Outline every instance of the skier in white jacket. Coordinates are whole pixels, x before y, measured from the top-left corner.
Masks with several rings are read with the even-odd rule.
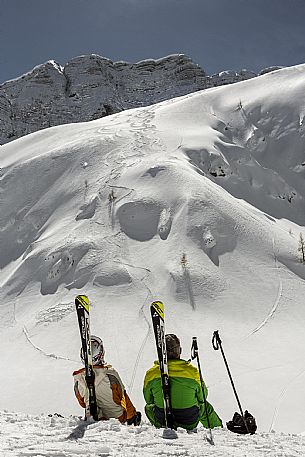
[[[137,412],[128,395],[117,371],[110,365],[105,363],[104,358],[105,353],[103,343],[99,337],[91,336],[92,356],[95,379],[95,389],[98,418],[100,420],[106,420],[110,418],[116,418],[122,423],[126,423],[129,425],[139,425],[141,420],[141,413]],[[88,410],[89,397],[89,393],[85,379],[85,368],[81,368],[73,373],[74,381],[74,389],[77,400],[82,407]],[[82,350],[81,349],[81,358],[84,363]]]

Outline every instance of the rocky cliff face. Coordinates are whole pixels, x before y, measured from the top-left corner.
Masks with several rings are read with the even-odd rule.
[[[157,60],[148,59],[134,64],[122,62],[115,62],[97,55],[88,55],[74,58],[63,67],[53,61],[37,66],[30,72],[18,78],[0,85],[0,144],[6,143],[29,133],[52,126],[67,123],[87,121],[95,119],[127,109],[148,105],[203,89],[236,82],[257,76],[257,74],[243,70],[239,73],[228,71],[209,77],[202,68],[184,55],[173,55]]]

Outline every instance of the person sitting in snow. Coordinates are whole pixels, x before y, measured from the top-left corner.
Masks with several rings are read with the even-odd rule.
[[[174,334],[165,335],[168,364],[170,389],[171,405],[174,418],[174,428],[181,427],[188,430],[194,430],[200,421],[205,428],[208,428],[208,424],[199,372],[191,363],[180,358],[181,352],[180,339]],[[165,427],[163,395],[159,363],[157,360],[151,369],[146,372],[144,383],[143,392],[146,403],[145,408],[146,415],[151,423],[158,428]],[[210,403],[206,402],[210,428],[222,427],[222,422]],[[205,396],[207,397],[207,387],[204,385]]]
[[[126,423],[129,425],[139,425],[141,420],[141,413],[137,412],[126,391],[118,373],[112,366],[105,363],[104,358],[105,353],[103,343],[99,337],[91,336],[92,357],[94,373],[95,392],[96,398],[98,420],[106,420],[110,418],[116,418],[122,423]],[[74,382],[74,391],[79,404],[89,412],[89,392],[85,378],[85,367],[73,372]],[[80,356],[83,363],[84,363],[83,351],[81,348]]]

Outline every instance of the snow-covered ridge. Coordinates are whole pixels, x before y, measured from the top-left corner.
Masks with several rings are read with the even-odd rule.
[[[207,88],[236,82],[254,77],[255,73],[242,70],[241,72],[227,71],[209,77],[202,68],[184,55],[172,55],[158,60],[148,59],[134,64],[123,62],[113,62],[109,59],[95,55],[87,55],[73,58],[63,68],[52,60],[36,67],[31,71],[16,79],[3,83],[0,87],[0,145],[32,132],[55,125],[92,120],[127,109],[151,104]]]

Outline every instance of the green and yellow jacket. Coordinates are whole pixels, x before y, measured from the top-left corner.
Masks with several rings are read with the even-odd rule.
[[[205,417],[204,401],[200,379],[199,370],[187,361],[180,359],[168,360],[168,366],[170,381],[170,386],[171,404],[176,424],[186,428],[192,428],[200,420]],[[164,421],[164,409],[163,396],[159,363],[156,361],[151,369],[149,369],[145,375],[143,393],[147,405],[146,412],[150,420],[157,426],[161,426]],[[205,397],[208,393],[206,386],[204,385]],[[154,419],[150,416],[153,410]]]

